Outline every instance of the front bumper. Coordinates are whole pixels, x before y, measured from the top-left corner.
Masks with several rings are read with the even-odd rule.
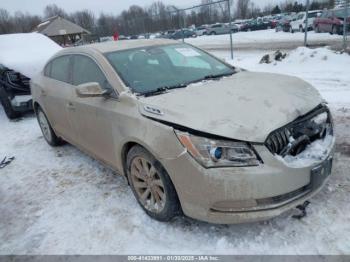
[[[319,166],[324,160],[306,167],[297,168],[293,167],[289,167],[284,163],[280,161],[263,145],[259,145],[254,147],[265,163],[255,167],[218,168],[206,169],[199,165],[187,152],[176,159],[162,161],[164,166],[168,172],[175,186],[184,212],[188,216],[200,220],[212,223],[225,224],[230,224],[265,220],[279,215],[305,201],[321,190],[322,186],[326,183],[328,177],[323,180],[316,187],[312,186],[311,176],[312,170]],[[334,143],[333,144],[327,159],[331,159],[333,155]]]
[[[11,101],[11,104],[14,110],[18,112],[24,112],[33,110],[33,105],[32,96],[30,95],[17,95],[19,96],[15,96]]]

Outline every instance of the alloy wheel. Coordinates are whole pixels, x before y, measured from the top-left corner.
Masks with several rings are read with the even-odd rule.
[[[165,187],[155,167],[147,160],[141,157],[136,157],[132,160],[130,168],[131,182],[139,200],[143,207],[151,212],[160,213],[164,208],[166,201]]]

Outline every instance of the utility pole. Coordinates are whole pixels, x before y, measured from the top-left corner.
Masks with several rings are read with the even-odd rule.
[[[186,28],[186,11],[184,11],[183,22],[182,31],[182,41],[184,44],[184,38],[185,38],[184,34],[184,30],[183,29]]]
[[[348,7],[349,9],[350,2],[349,0],[345,0],[344,18],[343,27],[343,48],[345,52],[347,48],[347,21],[349,16],[349,12]]]
[[[228,12],[229,20],[230,36],[230,48],[231,56],[231,60],[233,60],[233,46],[232,31],[232,22],[231,15],[230,4],[230,0],[227,0],[228,6]]]
[[[309,21],[308,20],[309,13],[310,1],[308,0],[306,2],[306,12],[305,27],[304,43],[304,46],[307,46],[307,42],[308,30],[309,25],[308,24]]]

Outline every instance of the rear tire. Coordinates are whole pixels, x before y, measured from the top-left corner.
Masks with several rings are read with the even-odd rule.
[[[55,133],[52,128],[50,123],[47,118],[47,117],[43,111],[39,106],[36,110],[35,110],[38,122],[44,137],[48,144],[54,147],[61,145],[64,143]]]
[[[332,28],[332,34],[334,35],[338,34],[339,36],[341,34],[339,28],[340,27],[334,26]]]
[[[180,203],[175,189],[169,176],[164,168],[159,161],[156,160],[147,150],[140,146],[133,146],[127,154],[127,174],[129,183],[134,195],[142,209],[151,217],[159,221],[165,222],[169,221],[181,213]]]
[[[21,115],[22,114],[18,112],[13,109],[11,102],[6,92],[2,86],[0,86],[0,101],[4,109],[5,113],[8,118],[12,120],[13,119],[19,118]]]
[[[216,32],[214,31],[209,34],[211,35],[216,35]]]
[[[317,33],[321,33],[319,26],[316,26],[315,29],[316,34]]]

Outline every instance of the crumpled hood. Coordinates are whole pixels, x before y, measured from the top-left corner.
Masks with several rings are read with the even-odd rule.
[[[316,89],[307,83],[295,77],[267,73],[239,72],[232,76],[218,80],[209,81],[191,85],[183,89],[177,89],[161,95],[140,98],[140,111],[143,115],[211,134],[233,139],[254,142],[264,142],[271,132],[284,125],[309,112],[322,102],[322,98]],[[162,114],[152,113],[150,109],[159,109]]]

